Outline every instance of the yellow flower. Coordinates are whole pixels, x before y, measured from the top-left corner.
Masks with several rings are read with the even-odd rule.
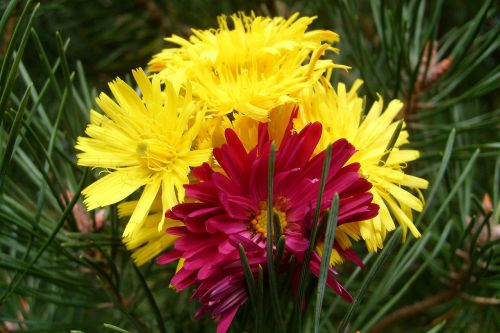
[[[169,82],[165,82],[165,90],[162,92],[160,79],[154,76],[151,82],[142,70],[135,70],[133,75],[142,94],[142,98],[122,80],[118,79],[109,84],[116,102],[103,93],[95,100],[105,114],[91,110],[91,120],[85,132],[88,137],[79,137],[75,148],[81,151],[77,156],[79,165],[102,168],[107,174],[89,186],[82,192],[85,198],[84,202],[89,210],[117,203],[142,187],[142,193],[124,231],[124,236],[131,236],[141,228],[159,191],[161,190],[162,216],[158,224],[158,230],[162,230],[164,218],[163,213],[184,199],[184,190],[183,185],[189,183],[188,175],[191,167],[199,166],[211,157],[211,149],[192,149],[193,144],[201,127],[204,115],[198,104],[192,100],[189,86],[178,93]]]
[[[385,154],[389,143],[398,125],[396,118],[403,105],[400,101],[396,100],[391,101],[385,111],[381,97],[373,104],[368,113],[364,115],[363,99],[355,93],[363,82],[357,79],[350,91],[346,91],[345,84],[338,84],[337,92],[323,77],[313,88],[304,90],[301,94],[301,110],[294,124],[298,131],[309,122],[320,121],[323,125],[323,134],[317,149],[321,150],[326,148],[328,144],[344,137],[358,149],[349,162],[359,162],[361,166],[359,173],[373,184],[371,192],[374,197],[374,202],[380,206],[379,214],[376,218],[355,224],[342,225],[335,237],[343,249],[351,246],[349,237],[357,240],[360,234],[365,241],[369,250],[374,251],[382,247],[387,231],[395,230],[395,224],[391,213],[403,229],[403,235],[405,239],[408,228],[415,237],[421,236],[412,220],[412,210],[421,211],[423,207],[423,199],[416,196],[409,191],[414,189],[420,194],[419,189],[425,189],[429,185],[426,180],[413,176],[404,173],[404,169],[409,162],[418,158],[420,153],[416,150],[408,150],[399,148],[408,142],[409,133],[402,129],[386,162],[381,162]]]
[[[148,262],[173,244],[177,237],[166,233],[167,228],[182,225],[179,221],[173,220],[166,218],[161,230],[158,230],[158,226],[164,214],[161,199],[161,194],[159,193],[153,202],[150,209],[149,213],[145,218],[141,226],[134,235],[124,237],[123,241],[128,249],[132,251],[132,257],[136,265],[140,266]],[[130,217],[137,206],[138,200],[123,202],[118,205],[118,214],[120,218]]]
[[[225,128],[231,127],[231,120],[226,116],[219,117],[215,117],[207,116],[204,121],[199,133],[198,138],[195,143],[195,145],[198,149],[213,148],[219,147],[226,142],[225,141],[224,132]]]
[[[187,40],[175,35],[165,40],[181,46],[177,48],[168,48],[155,55],[149,64],[151,70],[159,73],[161,77],[172,81],[179,86],[188,81],[193,85],[193,94],[208,106],[208,112],[219,115],[224,115],[235,111],[261,121],[267,121],[269,110],[281,105],[296,101],[296,95],[300,90],[313,84],[328,69],[345,66],[336,65],[329,59],[319,60],[325,51],[338,51],[330,45],[340,39],[333,31],[321,30],[306,31],[315,17],[299,17],[297,13],[286,20],[281,17],[271,18],[240,13],[230,16],[233,24],[230,29],[226,16],[218,17],[219,29],[193,30],[193,35]]]
[[[279,146],[284,135],[285,131],[288,126],[293,109],[297,107],[295,104],[287,104],[271,110],[269,113],[268,132],[271,140],[275,141],[277,146]],[[253,119],[245,115],[236,114],[230,126],[235,132],[247,150],[248,152],[258,144],[258,129],[260,122]]]

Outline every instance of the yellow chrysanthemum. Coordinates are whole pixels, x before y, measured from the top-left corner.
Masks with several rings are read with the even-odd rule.
[[[142,94],[142,98],[122,80],[118,79],[109,84],[116,102],[103,93],[95,100],[105,114],[91,110],[91,120],[85,132],[89,137],[79,137],[75,148],[81,151],[77,156],[79,165],[105,169],[109,173],[88,187],[82,192],[85,197],[84,202],[89,209],[110,205],[122,200],[139,189],[143,188],[141,195],[125,229],[124,236],[131,236],[144,224],[156,195],[161,191],[162,215],[158,225],[160,231],[163,227],[163,213],[184,199],[184,184],[189,183],[188,176],[191,167],[197,166],[208,160],[211,155],[211,149],[193,149],[193,144],[201,127],[204,113],[192,99],[189,87],[178,93],[169,82],[165,82],[164,91],[159,78],[154,76],[151,82],[142,70],[135,70],[133,75]]]
[[[196,147],[200,149],[220,147],[225,141],[224,132],[225,128],[231,127],[231,123],[230,119],[226,116],[219,117],[215,117],[207,116],[204,121],[197,139],[195,143]]]
[[[285,104],[287,105],[280,106],[270,111],[269,115],[268,132],[271,140],[275,141],[278,147],[280,144],[286,129],[289,123],[293,109],[297,107],[295,104]],[[258,129],[260,122],[253,119],[248,116],[235,114],[233,122],[229,125],[236,133],[238,137],[248,151],[257,145],[258,141]]]
[[[402,103],[397,100],[391,101],[384,112],[383,102],[381,98],[373,104],[365,117],[363,107],[363,99],[358,96],[356,92],[362,83],[360,80],[356,81],[350,91],[347,92],[344,84],[339,84],[337,91],[323,78],[313,88],[304,90],[301,95],[302,103],[298,118],[294,122],[297,131],[310,122],[319,121],[323,124],[323,134],[317,149],[321,150],[326,148],[328,144],[344,137],[358,149],[349,162],[359,162],[361,166],[360,173],[374,185],[371,191],[374,197],[374,202],[380,206],[379,214],[376,218],[356,224],[342,225],[335,238],[343,248],[351,247],[349,237],[357,240],[359,233],[365,241],[369,250],[374,251],[382,247],[387,232],[396,228],[391,213],[403,229],[404,238],[408,228],[415,237],[421,236],[412,221],[412,210],[421,211],[423,207],[423,201],[409,191],[413,189],[417,190],[427,188],[428,184],[426,180],[413,176],[405,174],[404,169],[407,163],[420,157],[418,151],[399,148],[408,142],[409,133],[402,129],[386,162],[382,162],[389,143],[398,125],[395,119],[402,107]]]
[[[134,235],[124,237],[123,241],[128,249],[132,251],[132,257],[136,265],[140,266],[148,262],[173,244],[177,237],[165,232],[168,228],[182,225],[179,221],[173,220],[166,218],[161,230],[157,228],[164,214],[161,199],[161,194],[159,193],[153,202],[150,209],[149,213],[145,218],[141,226]],[[118,214],[120,218],[127,218],[132,215],[139,201],[131,201],[123,202],[118,205]]]
[[[328,69],[345,66],[336,65],[329,59],[319,60],[326,50],[336,51],[330,44],[339,40],[338,34],[323,29],[305,32],[315,17],[299,17],[297,13],[287,20],[281,17],[271,18],[240,13],[230,16],[234,27],[230,28],[226,16],[218,17],[219,29],[193,30],[193,35],[187,40],[175,35],[165,40],[181,46],[177,48],[168,48],[155,55],[149,64],[151,70],[158,73],[162,78],[175,81],[178,85],[189,81],[193,86],[193,94],[207,104],[209,112],[219,115],[225,115],[235,110],[256,120],[267,121],[269,110],[281,105],[296,101],[296,95],[300,90],[313,84]]]

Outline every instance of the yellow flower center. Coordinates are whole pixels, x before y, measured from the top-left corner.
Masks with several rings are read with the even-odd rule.
[[[155,139],[148,139],[140,142],[137,146],[136,151],[140,159],[142,164],[148,168],[153,171],[165,171],[169,170],[169,166],[174,162],[177,156],[176,151],[168,144],[159,140]]]
[[[251,230],[255,233],[261,233],[267,239],[267,221],[268,217],[267,212],[267,202],[262,202],[260,205],[260,209],[258,214],[250,220],[250,226]],[[282,231],[283,231],[287,224],[286,213],[280,210],[273,206],[273,213],[274,223],[278,222]],[[275,228],[276,224],[272,227]]]

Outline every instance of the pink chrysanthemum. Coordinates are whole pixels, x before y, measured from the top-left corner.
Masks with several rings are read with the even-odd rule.
[[[199,179],[199,183],[186,185],[186,194],[197,202],[176,205],[166,216],[184,222],[184,226],[170,228],[167,232],[180,236],[175,243],[175,249],[158,257],[158,264],[167,263],[181,258],[185,260],[183,266],[172,279],[171,283],[178,291],[190,286],[197,286],[193,296],[203,304],[197,313],[197,318],[209,311],[213,319],[219,318],[217,333],[226,332],[239,307],[249,298],[238,249],[239,243],[244,247],[252,272],[256,275],[259,264],[266,268],[267,175],[271,143],[266,123],[259,126],[259,142],[255,148],[247,152],[233,130],[227,129],[225,133],[227,143],[212,152],[226,174],[213,171],[207,163],[193,170],[193,174]],[[300,266],[308,247],[313,211],[316,204],[325,154],[325,150],[311,159],[322,132],[321,123],[307,125],[300,133],[292,133],[290,125],[276,153],[273,194],[273,213],[278,217],[285,240],[284,262],[293,254]],[[343,166],[356,150],[343,138],[333,144],[331,161],[321,207],[323,214],[329,208],[334,192],[340,194],[338,224],[371,218],[377,214],[378,206],[371,203],[373,197],[368,191],[372,185],[358,175],[359,164],[355,163]],[[345,299],[351,300],[350,294],[334,279],[334,270],[330,268],[327,284]],[[311,259],[310,270],[314,275],[319,276],[320,257],[315,252]],[[353,253],[346,253],[347,258]]]

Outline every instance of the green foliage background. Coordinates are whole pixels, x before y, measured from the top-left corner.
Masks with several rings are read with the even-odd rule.
[[[119,75],[126,77],[132,68],[145,65],[152,55],[166,45],[161,38],[174,33],[187,37],[190,27],[204,28],[215,27],[217,14],[253,10],[259,14],[287,16],[299,10],[303,15],[318,15],[314,28],[335,30],[342,37],[336,62],[353,66],[349,72],[337,71],[333,77],[334,85],[362,77],[368,105],[378,96],[402,99],[407,105],[405,112],[413,147],[422,150],[422,159],[410,166],[411,173],[430,180],[431,187],[424,193],[428,206],[416,219],[423,238],[401,243],[401,231],[394,232],[383,251],[376,254],[363,254],[366,266],[363,270],[348,264],[339,267],[339,278],[356,298],[351,305],[342,301],[332,292],[326,292],[319,329],[323,332],[408,332],[500,332],[499,190],[500,186],[500,62],[500,13],[494,1],[441,0],[423,1],[355,1],[341,0],[282,1],[82,0],[46,0],[40,3],[13,0],[0,2],[0,117],[0,332],[81,332],[213,332],[215,325],[210,319],[192,320],[197,304],[189,300],[189,293],[176,293],[167,286],[175,267],[152,264],[136,269],[120,241],[123,224],[118,220],[115,206],[107,210],[103,229],[82,233],[72,209],[80,204],[79,192],[96,177],[94,171],[76,167],[73,147],[76,137],[82,133],[97,92],[106,89],[106,82]],[[299,331],[313,331],[312,307]],[[251,329],[243,321],[234,323],[233,332]],[[437,41],[433,62],[422,61],[432,57],[432,41]],[[488,192],[492,208],[484,206],[483,197]],[[90,229],[98,229],[92,212]],[[280,296],[284,300],[289,298],[286,289]]]

